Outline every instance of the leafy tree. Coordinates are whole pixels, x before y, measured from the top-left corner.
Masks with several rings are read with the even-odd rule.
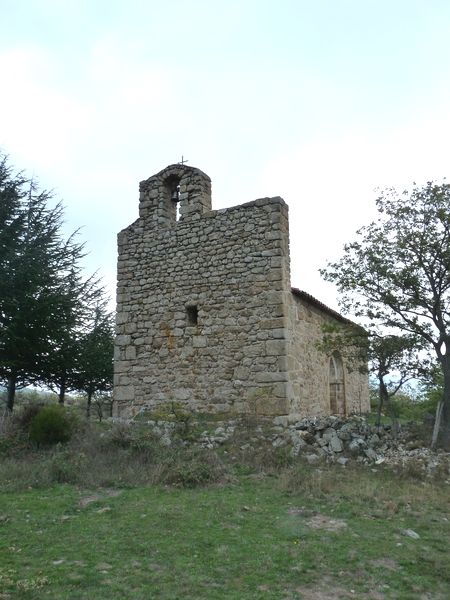
[[[376,221],[358,231],[358,240],[346,245],[343,257],[337,262],[331,263],[321,272],[327,280],[335,283],[341,295],[340,304],[344,310],[385,327],[388,331],[420,338],[437,359],[443,374],[444,384],[442,403],[442,415],[443,425],[440,432],[442,441],[448,443],[450,439],[450,185],[430,182],[423,187],[414,187],[411,192],[398,193],[393,188],[385,190],[377,200],[379,216]]]
[[[408,421],[418,422],[422,424],[426,423],[430,423],[430,417],[433,418],[431,413],[435,411],[437,402],[427,399],[420,391],[421,387],[416,385],[412,386],[408,385],[392,399],[392,408],[397,416]]]
[[[111,391],[94,393],[92,398],[92,402],[95,408],[98,418],[101,423],[102,420],[106,411],[107,416],[112,417],[113,413],[113,399],[112,388]]]
[[[376,423],[379,427],[381,420],[381,412],[385,406],[391,416],[395,426],[397,425],[395,412],[391,405],[391,399],[410,381],[419,377],[424,373],[426,368],[425,361],[420,355],[421,345],[419,340],[412,336],[382,335],[372,335],[369,342],[369,351],[371,370],[377,381],[379,390],[379,397]]]
[[[105,302],[97,305],[93,313],[89,326],[80,338],[76,372],[73,378],[73,388],[86,394],[87,398],[86,415],[90,416],[92,400],[95,394],[112,391],[113,379],[114,322],[113,314],[107,311]]]
[[[432,406],[436,406],[442,398],[443,392],[443,377],[442,370],[436,365],[434,365],[430,370],[430,376],[421,383],[420,392],[422,402],[427,403]]]
[[[403,336],[382,334],[372,327],[365,329],[357,325],[329,323],[323,329],[322,341],[318,347],[328,353],[337,350],[346,358],[346,362],[349,369],[369,373],[377,381],[377,414],[376,423],[378,427],[381,423],[381,412],[386,408],[396,426],[396,416],[391,404],[391,400],[409,381],[423,376],[426,371],[428,362],[421,352],[423,345],[421,339],[410,335]]]

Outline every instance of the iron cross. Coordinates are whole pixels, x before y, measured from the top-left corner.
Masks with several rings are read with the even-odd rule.
[[[188,160],[183,158],[185,157],[182,154],[182,158],[179,164],[183,165],[188,162]]]

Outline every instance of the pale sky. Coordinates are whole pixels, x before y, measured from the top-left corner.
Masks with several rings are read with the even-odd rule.
[[[290,207],[291,263],[292,285],[305,290],[332,307],[337,307],[334,287],[322,281],[318,269],[341,255],[343,244],[352,240],[356,230],[374,217],[375,188],[393,185],[402,187],[448,176],[450,164],[450,2],[446,0],[131,0],[0,0],[0,148],[9,155],[11,164],[38,178],[42,188],[52,188],[65,205],[67,234],[82,226],[81,237],[90,253],[85,263],[89,272],[98,269],[112,296],[115,288],[116,234],[138,217],[138,183],[184,157],[212,178],[214,208],[222,208],[268,196],[282,196]]]

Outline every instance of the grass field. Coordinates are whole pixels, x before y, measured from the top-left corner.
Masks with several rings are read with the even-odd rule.
[[[192,489],[156,485],[122,489],[83,489],[65,484],[45,488],[6,492],[0,496],[0,598],[47,599],[168,599],[271,599],[392,598],[450,598],[450,513],[449,488],[394,477],[390,473],[295,465],[277,475],[248,474],[235,476],[231,482]],[[421,537],[415,540],[402,533],[410,528]]]
[[[0,445],[0,600],[113,600],[212,600],[216,599],[329,600],[348,598],[418,600],[450,598],[450,489],[448,473],[437,473],[434,481],[421,481],[422,470],[411,468],[401,474],[380,467],[309,465],[291,458],[287,448],[275,448],[263,438],[251,445],[256,425],[249,421],[230,441],[213,451],[187,445],[185,426],[169,448],[144,425],[133,426],[79,423],[68,443],[43,447],[29,442],[27,419],[20,418],[4,420]]]

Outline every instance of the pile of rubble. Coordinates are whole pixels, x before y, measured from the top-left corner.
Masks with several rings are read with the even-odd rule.
[[[384,427],[376,427],[368,424],[364,418],[356,417],[345,419],[335,416],[305,418],[298,420],[288,416],[274,418],[274,425],[277,431],[272,444],[277,445],[282,445],[288,440],[292,446],[292,456],[304,455],[308,462],[314,462],[323,457],[345,465],[351,457],[362,462],[369,462],[379,464],[383,462],[388,449],[399,442],[392,435],[390,426]]]
[[[419,440],[410,427],[404,426],[398,431],[393,431],[391,425],[383,425],[379,427],[369,424],[364,417],[355,416],[346,418],[336,416],[299,418],[291,415],[252,421],[245,417],[225,420],[199,433],[195,420],[190,425],[193,429],[188,436],[181,436],[186,444],[191,443],[211,449],[224,445],[236,446],[241,450],[251,450],[269,444],[275,448],[285,448],[294,457],[301,457],[310,464],[325,462],[346,465],[350,461],[373,466],[385,464],[402,471],[407,470],[419,477],[437,477],[450,482],[450,453],[441,451],[432,451]],[[170,446],[176,441],[180,442],[180,424],[172,421],[148,421],[150,425],[163,444]]]
[[[337,463],[345,466],[350,460],[369,465],[377,465],[386,464],[403,471],[407,470],[418,476],[428,477],[437,475],[444,480],[450,479],[450,453],[430,450],[414,435],[409,427],[405,426],[394,432],[391,425],[375,426],[369,424],[365,418],[356,416],[346,419],[337,416],[298,418],[291,416],[279,416],[269,423],[255,428],[245,446],[250,447],[263,438],[275,447],[287,447],[293,457],[301,456],[310,464],[322,462]],[[220,425],[212,432],[204,431],[198,440],[201,445],[212,448],[229,441],[242,426],[239,422],[232,421]]]

